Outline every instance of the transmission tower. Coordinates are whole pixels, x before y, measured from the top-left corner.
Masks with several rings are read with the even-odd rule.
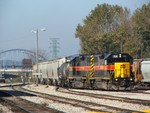
[[[52,55],[52,58],[57,58],[58,57],[57,54],[59,52],[58,48],[60,48],[59,45],[59,41],[58,43],[59,38],[50,38],[50,47]]]

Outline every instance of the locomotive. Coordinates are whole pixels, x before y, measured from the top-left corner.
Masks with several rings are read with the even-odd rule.
[[[102,89],[111,90],[111,89],[116,90],[122,90],[129,88],[131,89],[134,84],[134,74],[132,73],[132,69],[133,59],[129,54],[125,53],[110,53],[106,54],[86,55],[81,55],[66,57],[61,58],[45,62],[42,62],[37,65],[39,65],[38,72],[42,74],[40,74],[40,79],[42,83],[46,83],[56,85],[63,87],[78,88]],[[37,70],[36,69],[34,65],[33,67],[33,71]]]

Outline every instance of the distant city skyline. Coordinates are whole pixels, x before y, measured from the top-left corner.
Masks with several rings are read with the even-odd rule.
[[[0,0],[0,51],[4,50],[13,49],[19,49],[17,48],[30,50],[36,48],[36,37],[34,33],[31,33],[31,30],[46,28],[46,29],[45,33],[39,30],[39,48],[45,50],[49,52],[49,56],[51,56],[50,48],[50,38],[59,38],[59,45],[60,47],[58,55],[59,57],[77,54],[79,54],[80,48],[80,43],[78,38],[75,38],[75,34],[76,28],[78,24],[82,24],[83,19],[89,14],[92,9],[93,9],[99,4],[107,3],[111,5],[119,5],[123,7],[127,7],[131,12],[132,14],[137,8],[141,8],[143,4],[148,4],[150,1],[148,0],[88,0],[84,1],[78,0],[62,0],[64,1],[56,0],[4,0]]]

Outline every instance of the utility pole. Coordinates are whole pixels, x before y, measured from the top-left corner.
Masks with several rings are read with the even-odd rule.
[[[122,54],[123,50],[123,35],[121,33],[120,38],[120,51]]]
[[[59,41],[58,43],[59,38],[50,38],[50,46],[52,54],[52,58],[57,58],[58,57],[57,54],[59,52],[58,47],[59,49]]]
[[[120,45],[121,53],[123,52],[123,44],[122,35],[121,37],[121,41]]]

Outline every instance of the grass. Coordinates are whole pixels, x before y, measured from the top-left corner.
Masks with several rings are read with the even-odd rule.
[[[3,113],[4,112],[2,108],[0,109],[0,113]]]
[[[21,76],[15,76],[17,77],[12,77],[12,81],[11,82],[9,77],[8,79],[7,77],[6,82],[7,83],[13,82],[12,83],[22,82],[22,80]],[[25,82],[28,82],[29,81],[29,77],[25,77],[23,78]]]

